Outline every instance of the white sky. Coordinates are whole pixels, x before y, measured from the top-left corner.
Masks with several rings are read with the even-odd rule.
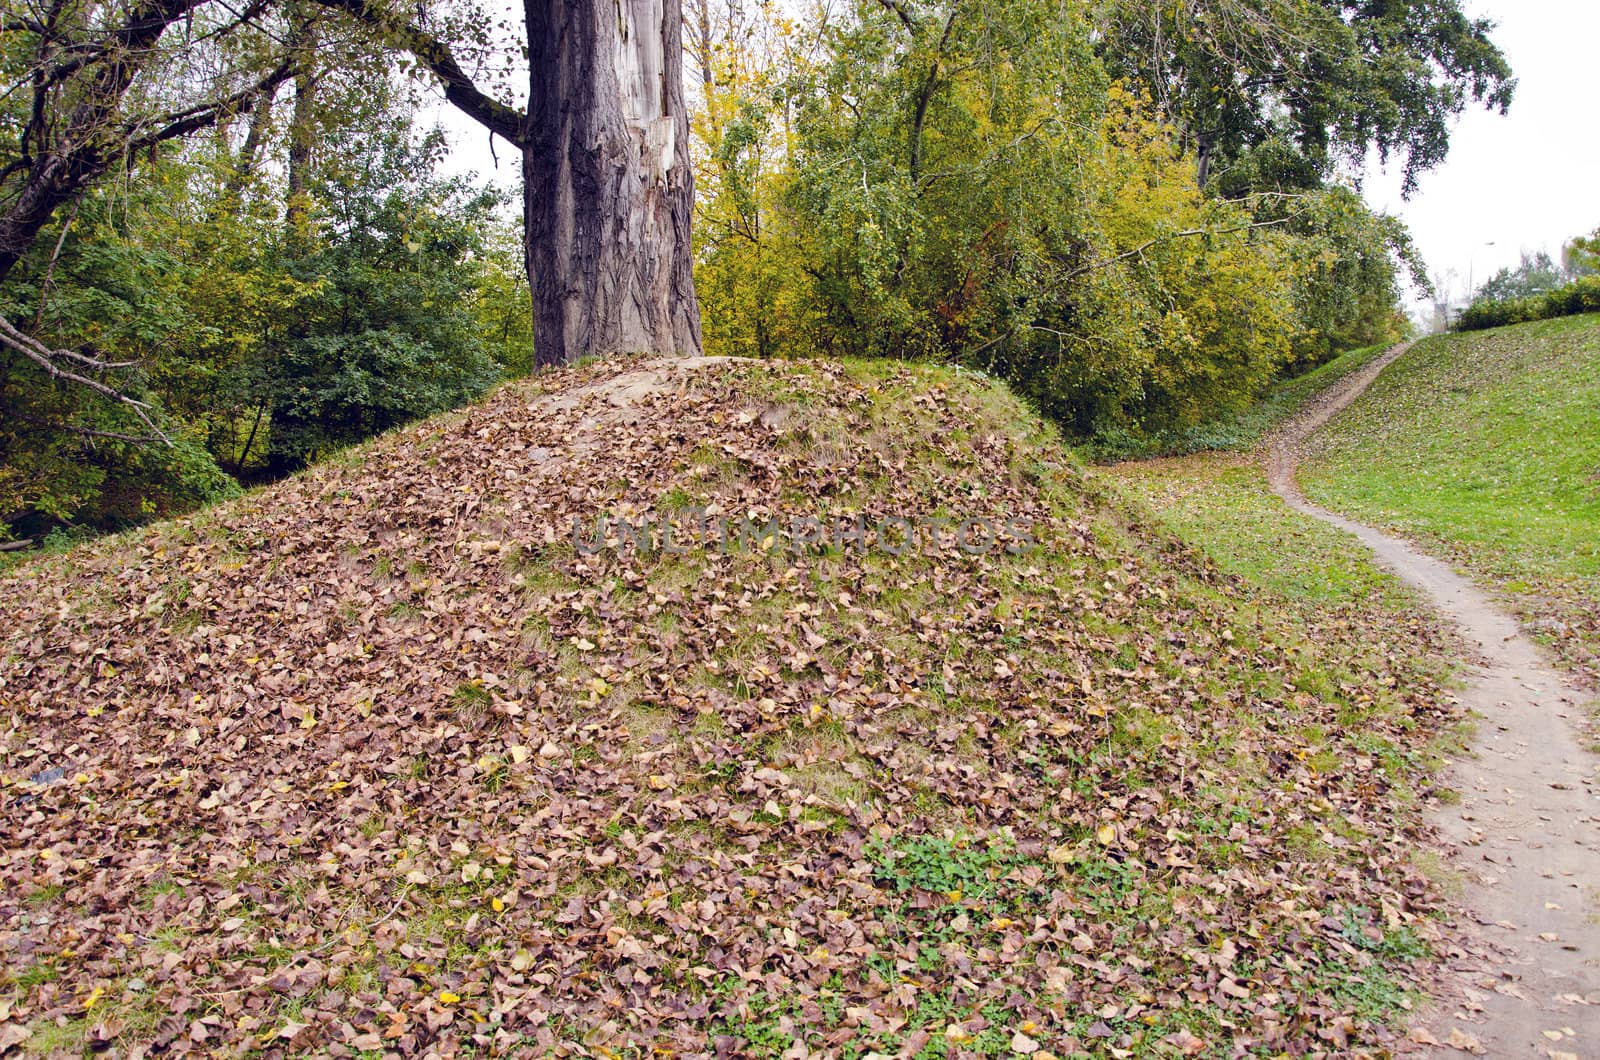
[[[1454,129],[1449,157],[1442,166],[1421,176],[1419,190],[1409,202],[1401,200],[1399,166],[1386,173],[1373,166],[1363,185],[1369,204],[1406,220],[1434,276],[1452,275],[1449,286],[1458,296],[1502,267],[1517,264],[1522,251],[1545,250],[1556,256],[1565,240],[1600,228],[1600,124],[1596,114],[1596,48],[1600,43],[1600,4],[1593,0],[1466,0],[1464,6],[1470,16],[1490,18],[1499,25],[1493,37],[1507,55],[1520,85],[1508,116],[1477,109],[1466,111]],[[443,102],[419,116],[424,124],[439,120],[450,133],[454,148],[450,169],[474,171],[514,190],[520,166],[516,151],[497,141],[499,167],[492,167],[486,132]]]
[[[1404,218],[1435,276],[1454,269],[1457,289],[1466,290],[1468,280],[1480,284],[1501,267],[1517,264],[1522,251],[1546,250],[1555,258],[1565,240],[1600,228],[1600,122],[1595,112],[1596,46],[1600,44],[1600,4],[1590,0],[1473,0],[1465,7],[1471,16],[1492,18],[1499,26],[1492,36],[1506,54],[1519,84],[1511,109],[1505,117],[1479,109],[1464,114],[1454,130],[1447,162],[1421,177],[1419,189],[1410,202],[1401,201],[1398,166],[1390,173],[1371,172],[1364,188],[1369,204]]]

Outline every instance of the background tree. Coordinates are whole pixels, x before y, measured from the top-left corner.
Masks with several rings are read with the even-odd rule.
[[[498,220],[499,198],[462,180],[438,177],[443,141],[411,131],[412,98],[387,72],[352,55],[320,76],[303,146],[294,148],[294,107],[281,106],[262,120],[262,108],[129,170],[121,181],[92,187],[42,237],[0,286],[0,310],[58,349],[88,350],[122,365],[121,388],[145,402],[173,445],[141,445],[122,428],[128,410],[82,388],[53,381],[25,358],[0,356],[0,516],[26,537],[60,526],[112,528],[231,493],[237,485],[283,474],[332,449],[472,397],[507,372],[525,371],[532,359],[519,236]],[[290,196],[287,163],[292,148],[301,154],[301,187]]]
[[[0,282],[6,279],[60,212],[108,174],[189,135],[252,108],[294,72],[293,61],[262,26],[263,4],[237,9],[219,0],[131,0],[117,4],[55,3],[42,7],[8,3],[0,20],[0,68],[8,89],[0,95],[0,138],[13,145],[0,162]],[[0,345],[54,379],[69,381],[123,405],[152,436],[163,436],[144,402],[125,393],[105,376],[127,366],[84,351],[51,348],[6,319],[0,319]]]
[[[1466,17],[1458,0],[1191,0],[1154,4],[1138,0],[1101,0],[1094,17],[1102,32],[1097,48],[1111,73],[1145,90],[1195,154],[1200,185],[1244,163],[1255,190],[1314,187],[1341,159],[1359,167],[1369,149],[1403,158],[1404,192],[1414,192],[1419,175],[1442,162],[1448,150],[1450,122],[1471,102],[1505,111],[1516,87],[1508,63],[1490,38],[1492,22]],[[1238,195],[1237,179],[1225,194]]]
[[[1571,278],[1565,269],[1554,261],[1549,254],[1541,251],[1533,253],[1523,252],[1519,266],[1502,268],[1471,294],[1473,301],[1503,301],[1547,293],[1561,286]]]
[[[1575,278],[1583,276],[1600,274],[1600,229],[1597,229],[1593,234],[1573,239],[1563,247],[1562,258],[1562,266],[1569,276]]]
[[[935,357],[962,361],[1003,375],[1078,436],[1132,445],[1150,434],[1185,429],[1247,401],[1278,373],[1312,364],[1345,347],[1384,340],[1405,325],[1398,311],[1397,261],[1417,263],[1400,224],[1369,212],[1351,189],[1316,178],[1296,193],[1225,201],[1196,188],[1192,147],[1143,92],[1111,78],[1096,50],[1100,32],[1087,9],[1029,0],[983,4],[870,1],[792,27],[769,11],[766,28],[715,16],[695,25],[713,65],[704,117],[696,125],[702,179],[700,288],[707,301],[710,348],[716,352]]]

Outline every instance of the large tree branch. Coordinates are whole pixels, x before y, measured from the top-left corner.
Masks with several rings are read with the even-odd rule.
[[[316,0],[325,6],[348,13],[360,21],[386,35],[390,41],[409,52],[443,83],[446,100],[495,134],[520,147],[527,146],[526,116],[523,112],[500,102],[482,91],[461,67],[449,46],[415,24],[398,20],[369,0]]]
[[[48,375],[83,386],[117,403],[131,408],[155,437],[170,447],[173,441],[156,425],[150,414],[151,406],[147,403],[134,398],[101,381],[63,367],[61,361],[72,361],[98,368],[117,367],[68,350],[53,350],[16,328],[5,317],[0,317],[0,343],[20,353],[40,366]]]
[[[901,22],[905,29],[914,35],[918,32],[920,26],[919,22],[906,5],[898,0],[878,0],[879,4],[888,12],[893,15]]]
[[[234,94],[203,104],[150,119],[128,129],[122,154],[132,157],[139,150],[186,135],[225,120],[254,107],[261,98],[271,93],[296,73],[297,64],[294,57],[288,57],[259,80]]]
[[[1154,237],[1127,251],[1082,265],[1066,273],[1062,280],[1070,280],[1087,273],[1107,268],[1129,258],[1141,257],[1145,251],[1164,243],[1187,238],[1232,234],[1277,226],[1289,222],[1292,216],[1265,221],[1252,222],[1220,229],[1203,227],[1187,229]]]

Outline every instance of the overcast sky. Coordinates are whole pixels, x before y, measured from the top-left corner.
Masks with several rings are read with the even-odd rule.
[[[1455,293],[1465,292],[1469,278],[1478,285],[1501,266],[1516,264],[1523,250],[1545,250],[1555,256],[1564,241],[1600,227],[1600,121],[1596,114],[1597,71],[1600,67],[1600,3],[1595,0],[1466,0],[1468,14],[1497,22],[1494,38],[1507,54],[1519,84],[1512,108],[1506,117],[1476,108],[1463,115],[1455,129],[1447,162],[1421,177],[1420,188],[1409,202],[1401,200],[1398,166],[1386,173],[1375,168],[1365,176],[1364,191],[1373,207],[1400,215],[1408,224],[1434,276],[1453,270]],[[452,168],[470,169],[513,188],[520,166],[515,152],[499,142],[499,170],[493,169],[482,129],[443,103],[422,117],[443,122],[456,142]]]
[[[1422,176],[1418,193],[1409,202],[1401,201],[1399,172],[1370,174],[1364,188],[1369,203],[1405,219],[1435,275],[1454,268],[1464,291],[1468,277],[1479,284],[1500,267],[1517,263],[1523,250],[1545,250],[1556,256],[1565,240],[1600,228],[1600,123],[1595,111],[1600,39],[1600,4],[1592,0],[1471,0],[1466,10],[1499,23],[1494,38],[1507,55],[1519,83],[1512,109],[1505,117],[1478,109],[1463,115],[1452,136],[1449,158],[1441,167]]]

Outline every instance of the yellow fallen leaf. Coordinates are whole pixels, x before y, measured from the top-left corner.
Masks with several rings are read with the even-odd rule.
[[[100,986],[96,986],[85,998],[83,1002],[83,1010],[86,1012],[92,1011],[95,1006],[99,1003],[104,993],[104,987]]]
[[[1096,832],[1096,837],[1101,844],[1108,846],[1115,842],[1117,833],[1115,824],[1108,823],[1099,827]]]
[[[450,991],[441,991],[439,995],[439,1000],[442,1004],[451,1005],[458,1003],[462,1000],[460,996]]]
[[[307,711],[301,720],[300,727],[303,730],[308,730],[314,728],[317,724],[317,720],[311,711]]]
[[[586,652],[594,650],[596,645],[585,638],[580,637],[573,642],[575,647],[579,650]]]

